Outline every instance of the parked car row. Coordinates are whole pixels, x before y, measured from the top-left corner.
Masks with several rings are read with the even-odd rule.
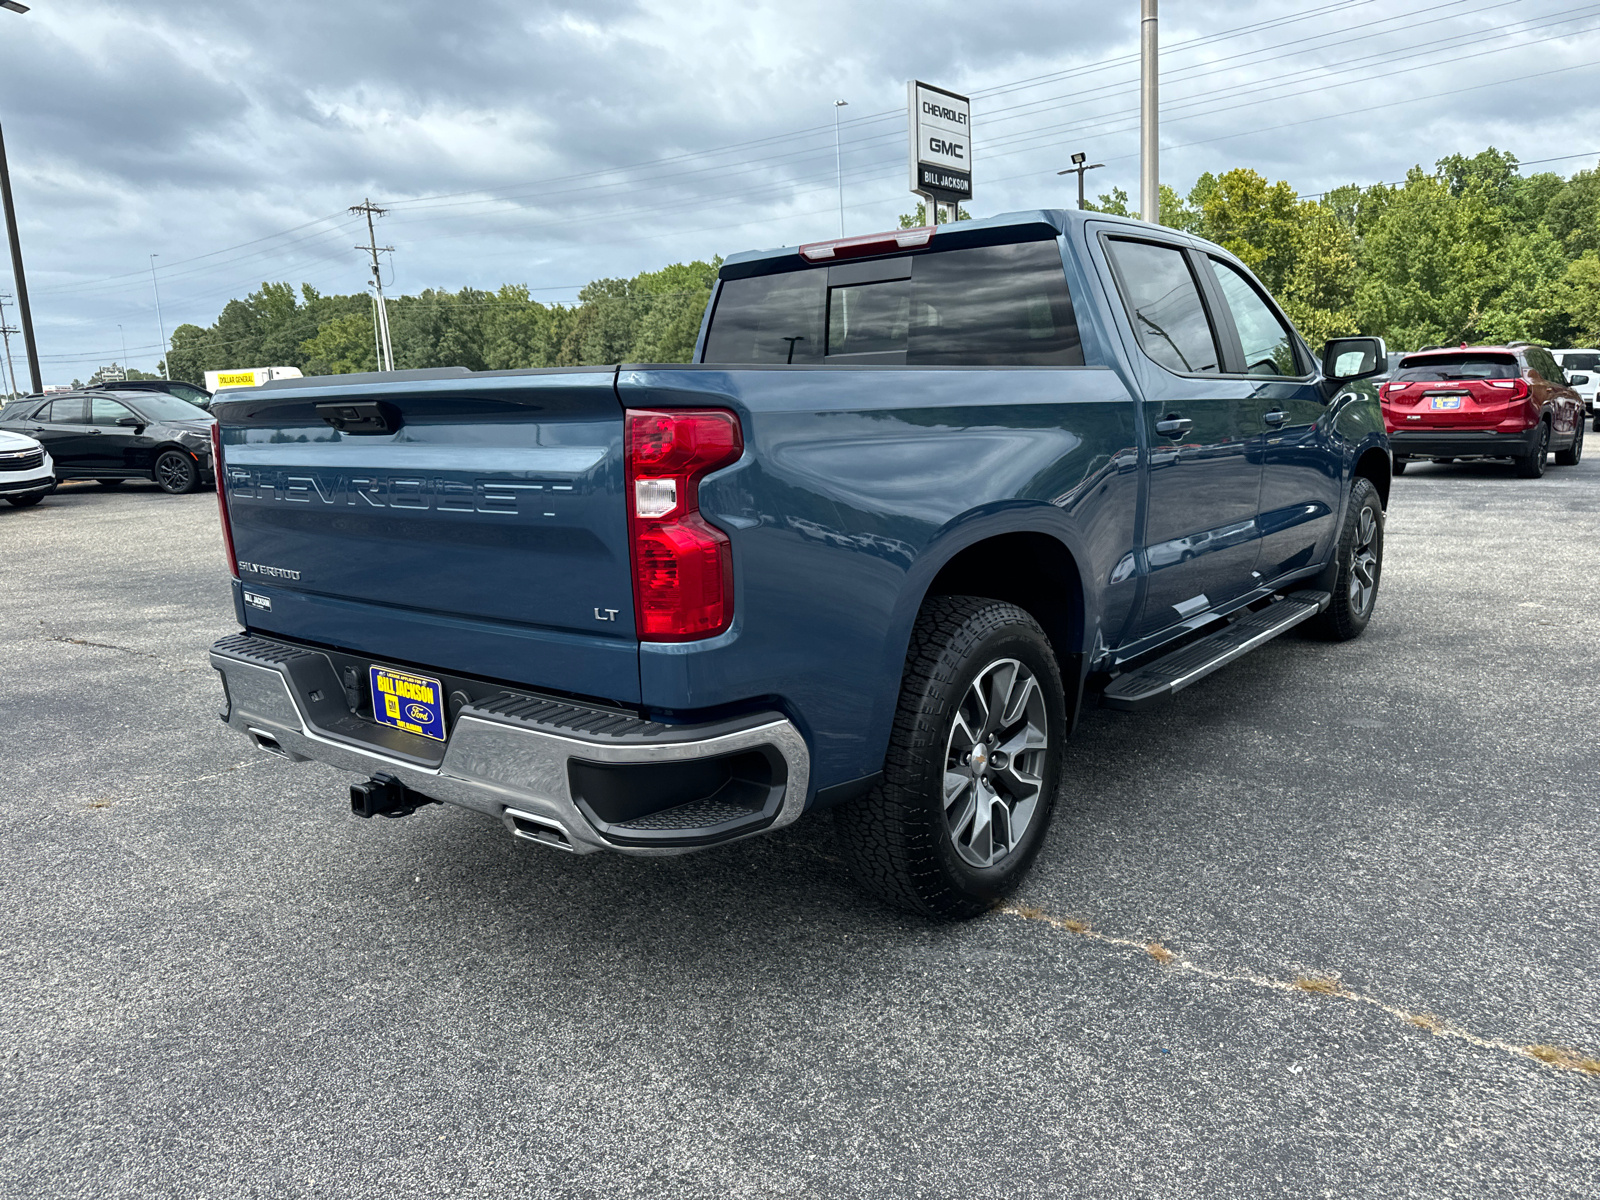
[[[1378,392],[1394,458],[1394,473],[1402,474],[1411,460],[1510,459],[1524,478],[1542,477],[1552,450],[1558,465],[1571,466],[1580,462],[1587,423],[1584,400],[1578,389],[1591,381],[1586,373],[1565,374],[1552,351],[1525,342],[1494,346],[1432,347],[1401,357]]]
[[[82,479],[114,487],[129,479],[149,479],[170,494],[188,494],[214,481],[210,439],[213,417],[195,404],[163,390],[115,386],[20,398],[0,408],[0,495],[18,507],[36,503],[60,481]]]

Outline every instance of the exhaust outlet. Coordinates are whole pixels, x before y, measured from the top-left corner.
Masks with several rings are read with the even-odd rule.
[[[504,815],[515,837],[573,853],[575,848],[565,828],[555,819],[507,808]]]

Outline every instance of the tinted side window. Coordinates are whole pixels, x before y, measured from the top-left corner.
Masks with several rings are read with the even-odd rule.
[[[1392,377],[1398,382],[1432,382],[1500,379],[1505,380],[1518,378],[1517,360],[1511,354],[1488,354],[1468,352],[1404,358]]]
[[[1529,363],[1546,381],[1565,385],[1566,380],[1561,368],[1548,351],[1541,347],[1529,347],[1526,352]]]
[[[134,415],[126,406],[117,401],[102,397],[92,397],[90,403],[90,425],[115,425],[119,419]]]
[[[56,400],[49,407],[48,420],[53,423],[64,424],[87,424],[87,400],[80,398]]]
[[[1128,313],[1143,351],[1154,361],[1172,371],[1182,373],[1216,373],[1220,371],[1217,343],[1185,255],[1178,248],[1111,238],[1107,243]]]
[[[823,319],[826,296],[826,270],[814,270],[722,281],[702,360],[708,363],[747,364],[821,363],[824,354]]]
[[[1211,262],[1216,279],[1233,318],[1242,346],[1246,371],[1252,374],[1295,376],[1301,373],[1294,348],[1294,340],[1289,329],[1244,276],[1229,263],[1212,257]]]
[[[1055,241],[1037,241],[928,254],[916,258],[912,280],[912,320],[908,362],[924,365],[1083,365],[1084,358],[1059,248]]]

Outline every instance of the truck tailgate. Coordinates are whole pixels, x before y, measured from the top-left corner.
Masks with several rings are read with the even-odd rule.
[[[623,473],[623,419],[611,368],[340,385],[336,379],[255,390],[216,406],[221,426],[225,486],[248,628],[394,660],[625,701],[637,700],[638,680]]]

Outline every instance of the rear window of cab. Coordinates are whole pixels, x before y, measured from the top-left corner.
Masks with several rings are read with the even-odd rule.
[[[896,364],[923,365],[1016,366],[1083,365],[1084,357],[1058,245],[1051,240],[930,252],[723,281],[707,335],[702,362],[733,365]]]

